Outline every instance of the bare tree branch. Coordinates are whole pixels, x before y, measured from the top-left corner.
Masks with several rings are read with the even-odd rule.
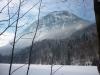
[[[27,65],[25,64],[23,64],[23,65],[19,67],[12,71],[11,75],[18,70],[23,67]]]
[[[52,73],[52,75],[53,75],[64,66],[62,64],[62,66],[57,69],[57,70]]]
[[[38,16],[38,21],[35,33],[33,37],[32,44],[30,48],[29,54],[28,67],[26,75],[30,74],[29,73],[30,66],[31,62],[31,58],[33,46],[36,35],[38,30],[39,24],[40,19],[39,21],[40,16],[40,12],[41,8],[42,0],[40,0],[40,3]]]
[[[0,34],[0,36],[8,29],[18,20],[15,20],[15,21],[5,28]],[[23,18],[26,14],[36,6],[39,2],[34,5],[25,13],[20,17],[19,18],[19,19]]]
[[[28,34],[32,34],[34,32],[29,32],[27,33],[26,33],[20,36],[16,41],[16,43],[24,36]],[[11,44],[12,46],[12,43]]]
[[[17,34],[17,27],[18,25],[20,12],[21,0],[20,1],[18,10],[18,14],[16,24],[15,33],[13,45],[11,57],[10,66],[9,71],[9,75],[11,75],[11,71],[13,60],[15,47],[15,42]]]
[[[2,11],[13,1],[11,0],[0,10],[0,13],[2,13]]]
[[[10,16],[9,5],[9,0],[8,1],[8,13],[9,19],[8,23],[9,21],[8,25],[9,27],[10,23]]]
[[[0,22],[3,22],[8,21],[14,17],[18,12],[18,10],[8,19],[4,20],[0,20]]]
[[[20,26],[17,27],[20,28],[21,28],[25,26],[26,25],[28,24],[26,23]],[[14,27],[16,26],[12,26],[10,27]]]
[[[9,19],[1,20],[0,21],[1,22],[5,22],[10,20],[13,19],[14,15],[15,17],[18,12],[18,9]],[[22,4],[24,1],[21,2],[21,3]],[[21,6],[22,6],[22,5],[21,4]]]

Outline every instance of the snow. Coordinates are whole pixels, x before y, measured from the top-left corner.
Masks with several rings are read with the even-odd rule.
[[[65,66],[59,65],[54,65],[53,68],[53,75],[67,75],[65,74],[70,75],[99,75],[98,70],[97,72],[97,67],[95,66],[74,66],[70,65],[72,66],[64,65]],[[51,66],[49,65],[40,65],[32,64],[29,71],[29,75],[34,75],[32,74],[37,75],[50,75],[51,70]],[[0,64],[0,75],[8,75],[9,68],[9,64]],[[21,68],[15,72],[12,73],[12,75],[26,75],[27,65]],[[13,64],[12,71],[20,66],[24,65],[22,64]],[[59,67],[61,69],[57,70]],[[56,70],[58,71],[56,72],[55,73]]]

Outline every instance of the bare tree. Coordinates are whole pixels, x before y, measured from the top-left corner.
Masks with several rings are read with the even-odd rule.
[[[35,4],[26,12],[20,17],[19,16],[17,17],[17,20],[14,21],[12,24],[8,25],[8,27],[2,33],[0,33],[0,35],[3,35],[4,32],[6,32],[6,30],[11,27],[15,27],[15,36],[14,36],[14,40],[13,43],[11,45],[13,45],[12,54],[11,54],[11,64],[10,64],[9,75],[10,75],[15,72],[19,69],[25,66],[25,65],[27,65],[27,64],[24,64],[24,65],[17,68],[11,72],[12,63],[13,63],[13,56],[14,56],[15,45],[20,39],[24,39],[22,37],[26,35],[34,32],[29,32],[29,33],[26,33],[21,36],[16,40],[16,37],[17,37],[17,31],[18,31],[18,28],[22,27],[22,26],[18,26],[18,22],[21,18],[23,18],[29,11],[33,9],[40,1]],[[16,14],[13,15],[13,16],[17,14],[18,11],[18,15],[20,14],[20,10],[17,11]],[[38,15],[38,19],[39,19],[39,16],[40,16],[40,7],[39,7],[39,15]],[[12,26],[16,22],[16,26]],[[9,20],[13,18],[9,18],[8,21],[11,22]],[[20,4],[20,8],[21,8],[21,4],[22,2]],[[5,21],[7,21],[5,20]],[[36,32],[36,33],[38,33]],[[21,0],[20,0],[21,1]],[[41,4],[40,5],[41,5]],[[39,21],[39,20],[38,20]],[[39,25],[39,24],[38,24]],[[23,25],[24,26],[24,25]],[[26,39],[26,38],[25,39]]]
[[[39,10],[38,17],[38,21],[37,25],[34,36],[33,37],[32,42],[29,53],[29,58],[28,63],[28,67],[26,75],[30,74],[29,73],[29,70],[31,62],[32,51],[35,38],[37,34],[38,29],[40,20],[39,21],[40,16],[40,12],[41,8],[42,0],[40,0]]]
[[[11,71],[13,60],[15,47],[15,43],[17,34],[17,29],[19,20],[20,12],[21,0],[20,1],[18,10],[18,14],[16,23],[15,32],[13,45],[11,57],[10,66],[9,71],[9,75],[11,75]]]

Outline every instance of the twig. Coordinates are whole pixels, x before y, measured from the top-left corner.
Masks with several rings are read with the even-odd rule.
[[[28,24],[26,23],[20,26],[17,27],[20,28]],[[16,26],[12,26],[10,27],[14,27]]]
[[[32,34],[34,32],[29,32],[27,33],[26,33],[20,36],[16,41],[16,44],[21,38],[22,40],[22,37],[28,34]],[[14,42],[10,43],[12,46],[13,43]]]
[[[17,68],[11,72],[11,75],[18,70],[26,65],[26,64],[23,65]]]
[[[29,32],[27,33],[26,33],[20,36],[16,41],[16,43],[24,36],[28,34],[32,34],[34,32]]]
[[[57,70],[52,73],[52,75],[53,75],[64,66],[62,64],[62,66],[57,69]]]
[[[0,10],[0,13],[2,13],[2,11],[13,1],[11,0]]]
[[[5,22],[10,20],[18,13],[18,9],[9,19],[1,20],[0,21],[1,22]],[[22,3],[24,2],[23,0]],[[22,6],[22,5],[21,4],[21,6]]]
[[[15,21],[5,28],[0,34],[0,36],[8,29],[18,20],[15,20]],[[36,6],[39,2],[34,5],[32,6],[34,7],[32,7],[25,13],[20,17],[18,18],[20,19],[24,17],[30,10]]]

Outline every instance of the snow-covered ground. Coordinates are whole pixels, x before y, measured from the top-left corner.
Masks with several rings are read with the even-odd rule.
[[[95,66],[72,66],[64,65],[66,66],[58,65],[54,65],[53,68],[53,75],[99,75],[98,70],[97,72],[97,67]],[[51,66],[49,65],[38,65],[32,64],[29,71],[29,75],[50,75],[51,70]],[[9,68],[9,64],[0,64],[0,75],[8,75]],[[19,69],[15,72],[12,73],[12,75],[26,75],[27,65]],[[12,71],[20,66],[24,65],[22,64],[13,64],[13,66]]]

